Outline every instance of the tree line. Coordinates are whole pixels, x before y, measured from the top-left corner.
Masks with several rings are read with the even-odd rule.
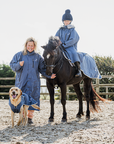
[[[95,60],[98,68],[101,75],[113,75],[114,73],[114,59],[112,57],[108,56],[109,57],[103,56],[105,57],[97,56],[97,55],[93,57]],[[0,78],[10,77],[14,77],[15,76],[15,72],[13,72],[9,65],[5,64],[0,64]],[[109,84],[113,83],[114,85],[114,78],[104,78],[100,80],[100,84]],[[15,80],[0,80],[0,85],[13,85],[15,84]],[[10,88],[0,88],[0,92],[8,92]],[[76,95],[69,95],[69,100],[72,100],[77,99]],[[74,92],[74,90],[71,86],[69,89],[69,92]],[[114,100],[114,95],[110,95],[109,98],[112,100]],[[105,92],[105,88],[100,88],[100,92]],[[114,88],[109,88],[109,92],[114,92]],[[7,99],[10,97],[8,96],[3,97]],[[94,83],[95,81],[93,80],[92,82]],[[0,97],[1,98],[2,98],[1,94]]]

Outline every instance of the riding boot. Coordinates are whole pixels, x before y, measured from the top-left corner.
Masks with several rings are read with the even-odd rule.
[[[33,124],[33,122],[31,118],[28,118],[28,124]]]
[[[78,68],[78,73],[76,73],[75,77],[82,77],[82,74],[80,68],[80,61],[79,63],[78,61],[74,63],[76,67],[76,71]]]
[[[28,118],[28,124],[33,124],[33,121],[32,121],[34,110],[28,110],[28,116],[27,114]]]

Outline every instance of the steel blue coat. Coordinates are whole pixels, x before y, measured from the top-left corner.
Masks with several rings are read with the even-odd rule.
[[[11,109],[14,113],[20,113],[21,107],[22,105],[26,105],[31,106],[29,105],[37,104],[37,102],[31,97],[24,93],[22,93],[21,98],[21,102],[16,106],[14,106],[11,102],[9,98],[9,105]]]
[[[14,56],[10,63],[10,66],[12,70],[16,72],[15,86],[21,89],[22,91],[22,92],[26,93],[26,94],[31,96],[33,99],[37,101],[37,105],[40,106],[40,77],[39,72],[44,76],[48,78],[51,78],[51,76],[47,76],[45,72],[46,70],[43,58],[37,53],[36,54],[33,50],[33,52],[27,52],[27,55],[23,55],[23,52],[19,52],[16,54]],[[22,66],[21,67],[19,63],[20,61],[24,61],[24,65]],[[30,106],[29,109],[30,110],[37,110],[35,109]]]
[[[62,44],[68,53],[69,54],[69,58],[72,62],[73,63],[77,61],[81,62],[80,61],[77,54],[77,44],[79,40],[79,36],[75,29],[76,28],[72,25],[68,25],[66,26],[64,25],[57,31],[56,36],[57,36],[59,37],[62,43]]]

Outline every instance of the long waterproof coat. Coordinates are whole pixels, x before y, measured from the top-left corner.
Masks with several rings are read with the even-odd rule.
[[[64,25],[57,31],[56,36],[57,36],[59,37],[61,41],[63,46],[68,53],[69,54],[69,58],[72,62],[73,63],[77,61],[80,62],[80,61],[77,54],[77,44],[79,40],[79,36],[75,29],[76,28],[72,25],[70,25],[64,26]]]
[[[16,54],[14,56],[10,63],[10,66],[12,70],[16,72],[15,86],[21,89],[22,91],[22,92],[26,93],[26,94],[31,96],[34,100],[36,100],[38,106],[40,106],[40,99],[39,101],[40,95],[40,79],[39,72],[44,76],[48,78],[51,78],[51,76],[47,76],[45,72],[46,70],[43,58],[37,53],[36,54],[33,50],[33,52],[27,52],[27,55],[23,55],[23,52],[19,52]],[[20,61],[24,61],[24,65],[22,66],[21,67],[19,63]],[[35,109],[30,106],[29,109],[30,110],[37,110]]]

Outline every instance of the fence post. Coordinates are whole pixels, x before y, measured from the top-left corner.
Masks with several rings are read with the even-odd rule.
[[[106,93],[108,93],[108,87],[106,85]],[[108,99],[108,95],[106,95],[106,99]]]
[[[99,93],[99,79],[96,79],[96,92]]]
[[[59,96],[59,100],[61,100],[61,90],[59,86],[59,91],[60,95]]]

